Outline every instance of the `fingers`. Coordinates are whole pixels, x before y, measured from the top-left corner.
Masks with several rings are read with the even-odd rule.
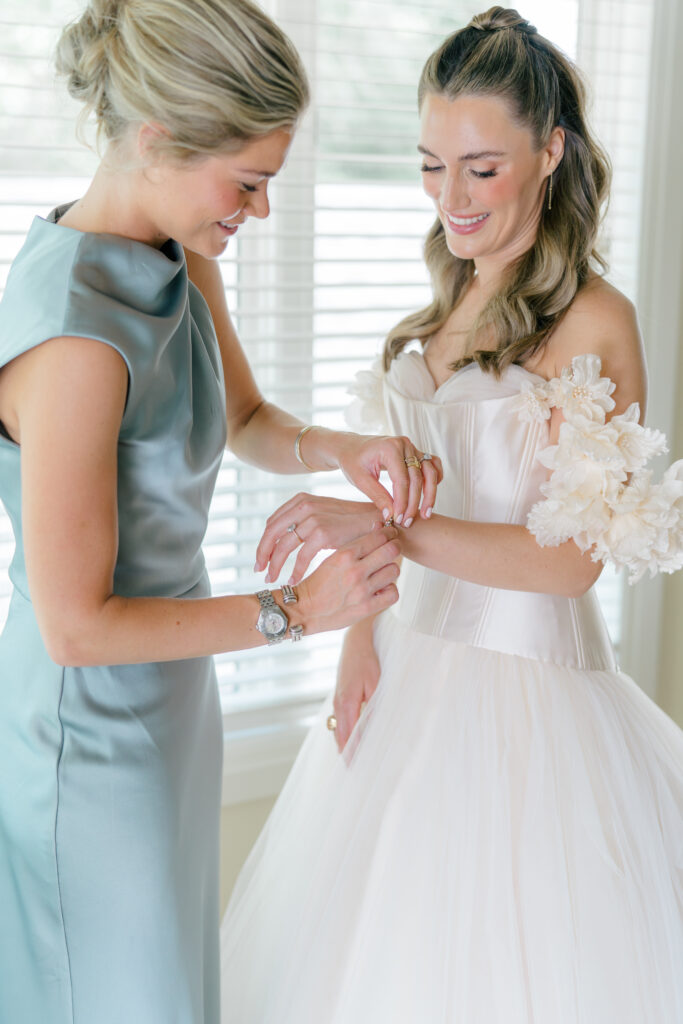
[[[369,580],[373,587],[377,589],[373,592],[377,593],[383,590],[398,579],[400,572],[400,566],[393,561],[383,567],[379,570],[370,574]]]
[[[404,436],[371,438],[348,435],[356,440],[348,446],[339,464],[346,477],[370,498],[386,520],[391,516],[398,525],[409,527],[417,516],[422,498],[422,517],[428,519],[434,504],[437,487],[443,476],[441,461],[435,456],[425,459],[409,438]],[[391,478],[393,496],[378,482],[382,470],[386,470]]]
[[[267,581],[271,582],[279,576],[286,558],[302,543],[304,549],[296,568],[295,576],[300,577],[316,554],[323,549],[338,549],[354,538],[366,533],[379,518],[374,506],[365,501],[360,502],[301,493],[280,507],[267,520],[266,528],[257,547],[255,573],[269,567]]]
[[[279,507],[267,520],[265,529],[257,547],[254,571],[259,572],[265,569],[272,557],[276,546],[289,525],[295,520],[293,513],[295,509],[307,495],[298,494]],[[290,550],[295,548],[297,541]]]
[[[398,530],[392,526],[384,526],[380,529],[377,529],[363,535],[340,550],[349,552],[359,560],[375,559],[367,562],[365,566],[368,575],[380,568],[388,561],[400,555],[400,547],[393,543],[390,550],[395,553],[386,552],[378,554],[379,550],[394,541],[398,536]]]
[[[407,437],[391,439],[397,443],[386,453],[386,468],[392,480],[394,492],[393,507],[394,522],[408,529],[418,512],[425,481],[422,470],[425,462],[420,462],[421,454]]]
[[[381,514],[383,521],[387,519],[393,514],[394,502],[395,500],[390,493],[378,480],[370,471],[364,470],[353,480],[354,485],[370,499]]]
[[[390,446],[385,453],[384,466],[388,473],[392,482],[393,494],[392,506],[394,520],[400,525],[405,521],[411,486],[411,479],[409,470],[405,463],[405,449],[413,447],[407,438],[397,438],[397,443]]]
[[[437,487],[443,477],[442,461],[435,455],[428,459],[422,459],[423,453],[417,449],[407,437],[387,439],[394,443],[383,452],[383,463],[391,478],[394,492],[393,501],[393,516],[395,523],[408,529],[417,515],[422,501],[422,518],[429,518],[435,502]],[[419,462],[419,466],[413,463]]]
[[[276,542],[268,564],[268,571],[265,578],[265,582],[274,582],[278,577],[286,560],[289,556],[301,543],[296,534],[292,532],[285,532]]]
[[[319,549],[316,543],[304,543],[301,547],[297,555],[288,584],[295,585],[302,579],[312,560],[318,552]]]
[[[418,511],[423,484],[423,476],[420,468],[411,465],[408,469],[410,482],[409,487],[408,501],[402,524],[405,528],[409,528],[413,521]],[[406,455],[406,459],[417,458],[417,456]]]
[[[362,702],[361,695],[356,698],[351,695],[346,695],[342,701],[335,696],[334,705],[334,713],[337,720],[337,726],[335,730],[335,738],[339,751],[342,752],[359,719]]]
[[[349,689],[338,684],[333,703],[333,712],[337,722],[334,735],[340,753],[342,753],[357,726],[362,715],[367,715],[371,714],[367,707],[378,686],[380,673],[377,665],[377,672],[368,671],[365,665],[361,671],[362,679],[362,687],[355,686]]]
[[[374,594],[368,603],[367,616],[375,615],[385,610],[398,601],[399,593],[396,586],[393,582]]]
[[[437,488],[438,484],[442,478],[441,461],[435,456],[430,460],[425,460],[421,463],[421,467],[423,480],[423,486],[421,508],[421,516],[426,519],[430,518],[433,510],[436,497]]]

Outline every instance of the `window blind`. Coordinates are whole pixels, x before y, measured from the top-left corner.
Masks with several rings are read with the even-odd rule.
[[[420,190],[416,88],[423,61],[447,33],[465,24],[485,4],[442,0],[416,5],[406,0],[271,0],[265,5],[299,46],[311,80],[314,101],[299,131],[286,168],[271,185],[272,216],[265,222],[249,222],[232,241],[221,265],[229,306],[264,395],[309,422],[342,427],[348,381],[380,353],[386,331],[403,316],[427,302],[429,289],[420,243],[433,219],[432,207]],[[61,26],[81,8],[71,0],[5,0],[0,28],[0,289],[33,217],[83,193],[97,160],[74,139],[77,108],[54,81],[51,54]],[[614,192],[604,237],[615,283],[634,298],[638,273],[638,245],[652,0],[526,0],[521,13],[583,66],[593,86],[595,126],[614,162]],[[228,771],[237,774],[251,758],[258,781],[251,789],[235,784],[233,797],[265,793],[280,777],[319,702],[333,687],[340,634],[307,638],[305,643],[218,656],[217,667],[225,712]],[[269,512],[299,489],[347,495],[350,488],[336,473],[280,477],[244,466],[226,452],[218,482],[204,549],[215,594],[251,592],[264,584],[252,571],[256,544]],[[598,587],[613,638],[619,640],[622,581],[607,570]],[[0,621],[5,615],[9,591],[6,569],[14,546],[9,521],[0,514]]]

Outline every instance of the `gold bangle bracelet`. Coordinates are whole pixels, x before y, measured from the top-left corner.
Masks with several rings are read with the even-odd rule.
[[[306,462],[302,456],[300,447],[302,439],[306,433],[312,429],[314,425],[309,425],[302,428],[299,432],[295,440],[294,447],[295,455],[298,461],[310,472],[315,472],[315,469]]]

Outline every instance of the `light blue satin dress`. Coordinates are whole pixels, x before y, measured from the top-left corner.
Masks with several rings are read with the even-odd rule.
[[[215,672],[210,658],[129,666],[63,667],[50,660],[39,631],[27,581],[22,540],[20,448],[4,436],[0,440],[0,496],[12,520],[17,546],[11,569],[13,592],[8,620],[0,641],[0,1024],[217,1024],[219,1017],[218,972],[218,860],[222,733]],[[118,552],[113,591],[123,596],[205,597],[209,589],[201,545],[225,439],[225,400],[219,351],[208,307],[189,280],[181,246],[171,241],[161,251],[120,237],[82,233],[56,223],[37,217],[11,270],[0,310],[0,366],[51,337],[67,335],[94,338],[117,349],[128,365],[129,389],[118,444]]]

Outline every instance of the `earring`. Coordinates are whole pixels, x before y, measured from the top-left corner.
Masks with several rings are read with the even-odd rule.
[[[551,172],[549,180],[548,193],[548,210],[550,211],[552,208],[552,200],[553,178],[553,173]]]

